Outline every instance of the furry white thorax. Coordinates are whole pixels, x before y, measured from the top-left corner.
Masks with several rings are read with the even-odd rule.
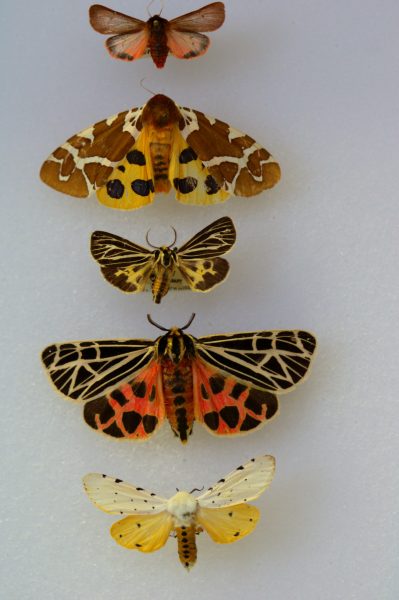
[[[167,507],[167,511],[175,518],[175,525],[179,527],[184,526],[188,526],[192,524],[198,507],[198,503],[195,497],[194,497],[189,493],[184,491],[180,491],[168,500]]]

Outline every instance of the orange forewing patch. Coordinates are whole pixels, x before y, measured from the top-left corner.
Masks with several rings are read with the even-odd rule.
[[[278,400],[275,394],[255,388],[250,384],[241,382],[232,376],[227,376],[203,361],[199,359],[193,361],[193,378],[195,419],[200,422],[214,434],[222,435],[246,433],[262,425],[276,414],[278,407]]]

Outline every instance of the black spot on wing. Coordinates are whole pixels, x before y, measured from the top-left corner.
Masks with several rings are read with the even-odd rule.
[[[111,398],[117,402],[120,406],[122,406],[128,402],[128,400],[124,394],[120,391],[118,390],[114,390],[111,395]]]
[[[236,383],[230,393],[230,397],[234,399],[234,400],[238,400],[238,399],[241,395],[246,389],[247,386],[244,385],[240,383]]]
[[[239,411],[237,407],[235,406],[228,406],[221,409],[220,414],[221,417],[230,428],[234,429],[237,425],[239,421]]]
[[[112,423],[109,427],[102,430],[105,434],[109,435],[116,438],[120,438],[124,437],[124,434],[116,424],[117,423]]]
[[[205,384],[201,384],[200,389],[202,398],[205,400],[207,400],[209,399],[209,395],[204,385]]]
[[[213,412],[206,413],[204,416],[204,421],[207,426],[212,430],[214,431],[218,429],[219,425],[219,416],[217,412],[213,411]]]
[[[242,423],[240,427],[240,431],[249,431],[255,428],[260,425],[260,421],[254,418],[249,415],[247,415]]]
[[[145,415],[143,418],[143,425],[144,429],[147,434],[151,434],[155,429],[157,425],[158,421],[158,417],[151,415]]]
[[[130,411],[124,413],[122,417],[122,421],[125,428],[128,433],[131,434],[135,432],[140,424],[142,419],[141,415],[135,411]]]
[[[154,192],[154,185],[152,180],[135,179],[131,184],[132,191],[139,195],[144,197],[150,195],[151,192]]]
[[[187,177],[185,178],[175,178],[173,181],[175,189],[179,191],[180,193],[185,194],[191,193],[197,186],[198,184],[198,180],[192,177]]]
[[[208,175],[204,182],[205,184],[206,193],[209,195],[212,195],[216,193],[220,190],[220,187],[214,177],[210,175]]]
[[[141,166],[144,166],[146,163],[145,155],[140,151],[138,150],[132,150],[127,154],[126,158],[129,163]]]
[[[108,181],[106,185],[107,192],[110,197],[115,199],[119,199],[123,196],[125,188],[121,181],[118,179],[114,179],[109,181]]]
[[[144,398],[146,394],[147,388],[145,381],[141,381],[139,382],[134,382],[131,387],[133,392],[137,398]]]
[[[218,376],[213,376],[209,378],[209,382],[212,392],[212,393],[217,394],[223,391],[225,384],[225,380],[222,376],[216,375]]]
[[[179,158],[179,162],[182,164],[186,164],[192,161],[197,159],[197,155],[194,150],[190,147],[186,147],[180,154]]]

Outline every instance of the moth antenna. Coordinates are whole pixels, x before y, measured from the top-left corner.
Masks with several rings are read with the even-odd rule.
[[[192,314],[188,322],[185,326],[180,328],[181,332],[182,331],[186,329],[190,326],[196,315],[194,314],[196,313],[192,313]]]
[[[189,492],[190,494],[194,492],[200,492],[204,490],[204,486],[201,487],[203,488],[197,489],[199,488],[194,488]]]
[[[168,246],[169,250],[175,243],[177,239],[177,233],[174,227],[171,227],[174,233],[174,237],[175,235],[173,242]]]
[[[158,324],[152,319],[150,314],[147,314],[147,320],[154,326],[158,328],[163,331],[169,332],[170,330]],[[184,327],[178,328],[182,331],[186,329],[190,326],[192,322],[195,317],[195,313],[193,313],[190,319],[187,324]]]
[[[151,14],[149,10],[152,3],[153,5],[154,0],[151,0],[147,6],[147,11],[150,17],[154,16],[152,15]],[[164,6],[163,0],[161,0],[160,4],[161,6],[161,10],[159,14],[159,16],[160,16],[163,10]]]
[[[154,326],[163,331],[169,332],[169,329],[165,328],[162,326],[161,326],[154,321],[152,319],[150,314],[147,314],[147,318],[150,323]]]
[[[146,241],[149,246],[155,249],[159,249],[159,247],[157,246],[152,245],[149,241],[148,236],[150,231],[149,229],[146,235]]]
[[[154,96],[156,95],[156,92],[154,92],[145,86],[144,86],[143,82],[148,78],[144,77],[140,80],[140,86],[145,90]]]

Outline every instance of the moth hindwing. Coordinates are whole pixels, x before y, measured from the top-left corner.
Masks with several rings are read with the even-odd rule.
[[[173,188],[178,201],[186,204],[203,205],[225,201],[231,194],[242,196],[252,196],[274,186],[280,178],[280,168],[269,152],[247,135],[220,121],[195,110],[176,105],[174,101],[162,95],[155,95],[144,106],[117,114],[88,128],[73,136],[51,154],[41,167],[40,175],[44,183],[64,193],[79,197],[85,197],[96,191],[100,203],[112,208],[126,210],[136,209],[153,202],[155,193],[167,193]]]
[[[208,49],[210,42],[209,38],[201,33],[216,30],[223,24],[225,16],[224,6],[222,2],[215,2],[169,21],[158,15],[153,16],[145,22],[100,5],[91,6],[89,12],[90,23],[95,30],[103,34],[114,34],[106,40],[106,47],[112,57],[127,61],[133,61],[150,54],[155,64],[159,69],[164,66],[169,52],[177,58],[184,59],[191,59],[203,55]]]
[[[154,303],[159,303],[170,289],[190,289],[196,292],[207,292],[222,282],[228,274],[229,264],[221,255],[228,252],[235,242],[236,234],[232,220],[228,217],[222,217],[204,228],[180,248],[172,247],[177,239],[168,246],[154,247],[152,251],[110,233],[99,231],[93,233],[91,239],[91,254],[100,266],[102,274],[107,281],[124,292],[131,293],[141,292],[151,286]]]
[[[113,524],[111,534],[117,543],[129,549],[134,549],[143,552],[153,552],[164,546],[173,531],[177,539],[179,558],[184,567],[189,569],[195,564],[197,556],[196,534],[205,531],[216,542],[226,544],[237,541],[253,531],[259,518],[259,510],[246,502],[257,499],[270,484],[273,478],[275,467],[274,457],[266,455],[254,458],[221,479],[204,493],[196,497],[192,492],[178,491],[173,497],[166,499],[139,487],[133,486],[121,480],[96,473],[90,473],[83,478],[84,488],[89,498],[99,509],[112,514],[121,514],[124,518]]]
[[[184,328],[173,327],[155,340],[118,340],[83,342],[70,342],[51,345],[43,351],[42,358],[45,369],[57,390],[72,400],[84,402],[84,420],[94,429],[117,438],[144,440],[160,427],[166,417],[177,437],[185,444],[192,431],[194,420],[200,422],[212,433],[219,435],[235,435],[247,433],[262,426],[278,412],[278,395],[290,391],[305,380],[316,348],[316,340],[312,334],[299,330],[266,331],[216,335],[197,338],[184,332],[191,320]]]

